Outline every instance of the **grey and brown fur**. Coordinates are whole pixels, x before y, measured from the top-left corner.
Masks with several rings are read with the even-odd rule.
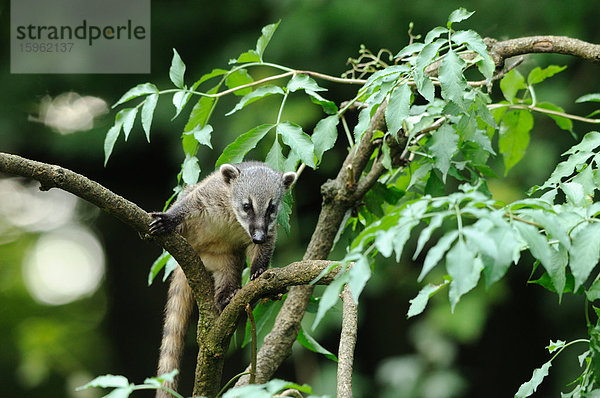
[[[177,230],[197,252],[214,279],[215,305],[220,313],[241,286],[241,275],[246,263],[246,256],[250,258],[250,275],[251,281],[261,275],[269,266],[276,238],[276,222],[282,198],[295,180],[296,174],[292,172],[280,173],[260,162],[244,162],[236,165],[226,164],[197,184],[187,187],[178,200],[165,213],[150,213],[154,219],[150,225],[150,234],[166,233]],[[182,270],[178,267],[173,273],[169,290],[158,370],[159,375],[169,372],[178,367],[183,349],[183,343],[189,317],[193,307],[192,293]],[[159,390],[157,397],[163,396]]]

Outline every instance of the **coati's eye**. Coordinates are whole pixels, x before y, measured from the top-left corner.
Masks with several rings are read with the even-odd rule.
[[[249,212],[252,208],[251,204],[246,202],[244,204],[243,202],[242,208],[245,212]]]

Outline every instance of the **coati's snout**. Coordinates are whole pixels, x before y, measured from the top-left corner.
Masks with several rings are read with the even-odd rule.
[[[256,231],[253,231],[251,237],[254,244],[261,244],[266,242],[267,238],[266,239],[266,234],[262,231],[258,230],[254,230]]]

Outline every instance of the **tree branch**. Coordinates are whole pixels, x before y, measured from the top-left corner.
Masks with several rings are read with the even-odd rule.
[[[595,63],[600,63],[600,45],[590,43],[576,39],[562,36],[532,36],[501,41],[497,41],[494,39],[486,39],[488,46],[488,50],[497,66],[503,66],[505,59],[515,56],[533,53],[554,53],[574,56]]]
[[[338,353],[337,384],[337,398],[352,398],[352,373],[354,356],[354,352],[357,336],[358,316],[357,305],[353,298],[348,285],[346,285],[342,292],[343,307],[342,312],[342,327]]]

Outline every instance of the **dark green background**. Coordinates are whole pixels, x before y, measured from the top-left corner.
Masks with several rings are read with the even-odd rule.
[[[128,142],[118,141],[108,166],[103,168],[103,140],[115,113],[101,117],[93,130],[62,136],[41,124],[28,121],[42,97],[70,92],[100,97],[111,104],[133,85],[150,81],[163,88],[169,88],[168,71],[174,47],[187,65],[186,78],[189,84],[216,67],[226,67],[229,59],[254,46],[262,26],[282,19],[264,59],[294,68],[312,70],[338,76],[347,69],[346,58],[356,55],[361,44],[374,51],[385,47],[395,52],[407,44],[408,22],[415,22],[414,33],[424,34],[435,26],[444,25],[449,13],[460,5],[477,13],[455,28],[474,29],[484,37],[503,39],[542,34],[564,35],[600,43],[599,13],[596,1],[482,1],[452,2],[425,0],[410,2],[341,0],[327,1],[259,0],[218,2],[182,1],[152,1],[152,75],[10,75],[9,70],[9,10],[7,2],[0,3],[0,28],[2,35],[0,74],[0,150],[68,167],[95,180],[149,211],[160,209],[175,183],[183,153],[178,140],[187,117],[187,112],[171,123],[173,112],[168,96],[160,99],[154,121],[151,144],[147,144],[137,123]],[[526,282],[531,269],[528,257],[512,268],[506,280],[488,291],[479,288],[465,297],[452,317],[446,297],[439,296],[421,317],[405,321],[408,302],[419,290],[416,280],[420,265],[408,256],[400,264],[378,263],[376,273],[363,292],[355,369],[355,397],[401,397],[399,388],[385,384],[380,376],[385,369],[401,380],[420,366],[420,382],[440,387],[442,392],[426,395],[412,391],[405,396],[442,397],[457,384],[460,397],[505,397],[514,395],[521,383],[529,379],[532,371],[549,358],[544,349],[550,339],[572,339],[586,336],[583,306],[579,297],[565,296],[560,306],[556,296]],[[155,373],[166,287],[161,283],[146,287],[147,268],[161,251],[112,217],[100,213],[85,220],[101,239],[108,257],[104,285],[91,297],[67,305],[53,307],[36,304],[27,293],[21,279],[20,263],[39,235],[22,231],[17,239],[0,246],[0,395],[8,397],[55,397],[76,396],[65,380],[84,371],[84,378],[108,373],[125,375],[136,383]],[[341,135],[335,151],[328,153],[319,172],[306,170],[296,187],[291,236],[280,238],[274,262],[278,267],[300,258],[315,224],[320,202],[319,185],[334,174],[344,155],[345,145]],[[572,138],[538,115],[528,154],[506,179],[495,180],[490,186],[501,200],[511,200],[523,195],[529,186],[543,182]],[[564,56],[538,55],[529,57],[520,69],[525,73],[536,66],[568,65],[567,69],[539,88],[538,97],[553,102],[571,112],[584,115],[593,109],[572,102],[585,93],[600,91],[600,67]],[[278,105],[277,101],[258,103],[229,118],[221,116],[232,108],[235,99],[224,99],[213,116],[213,153],[203,147],[199,154],[203,175],[211,169],[221,150],[232,139],[256,125],[272,121]],[[316,394],[334,394],[335,378],[334,363],[298,347],[294,355],[275,376],[313,385]],[[558,391],[578,375],[577,355],[585,349],[581,345],[556,361],[538,396],[559,396]],[[283,118],[299,123],[309,132],[322,115],[317,107],[301,97],[291,99]],[[16,371],[27,357],[37,356],[50,371],[40,382],[27,388]],[[336,311],[313,335],[330,351],[337,351],[340,311]],[[330,90],[324,96],[339,103],[352,97],[356,87],[319,83]],[[247,363],[247,352],[237,352],[226,363],[225,380],[243,370]],[[183,385],[188,393],[195,361],[192,337],[184,362]],[[575,132],[580,136],[594,128],[576,123]],[[33,344],[22,344],[24,329],[28,331]],[[265,156],[262,147],[251,155]],[[504,174],[499,161],[498,174]]]

